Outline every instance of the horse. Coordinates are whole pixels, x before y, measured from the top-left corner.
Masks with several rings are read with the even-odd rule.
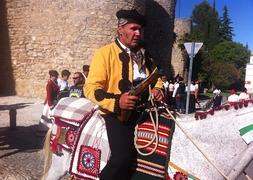
[[[79,142],[85,141],[87,146],[91,144],[97,148],[103,149],[103,151],[100,155],[102,160],[107,161],[110,153],[108,140],[107,135],[105,131],[105,124],[103,119],[97,110],[99,108],[86,98],[62,98],[56,106],[52,112],[52,117],[54,121],[46,136],[44,145],[45,159],[43,179],[52,180],[59,179],[64,176],[70,171],[72,171],[70,167],[73,163],[72,162],[78,160],[75,156],[79,155],[72,156],[70,155],[76,152],[76,150],[80,145],[73,143],[78,139]],[[101,160],[100,166],[101,170],[105,165]],[[76,136],[82,132],[86,136]],[[92,136],[92,131],[96,131],[98,133]],[[94,145],[95,141],[99,140],[99,144]],[[83,127],[87,127],[85,131]],[[82,167],[78,167],[80,171]],[[74,173],[79,174],[79,171]],[[89,175],[86,176],[89,178]]]
[[[243,127],[253,122],[251,117],[253,113],[253,101],[249,101],[242,107],[241,103],[229,105],[225,104],[219,109],[214,109],[192,115],[180,115],[176,118],[164,105],[160,107],[166,109],[166,116],[170,115],[170,117],[176,123],[175,130],[172,130],[169,142],[172,145],[165,150],[169,152],[167,159],[162,163],[167,163],[164,168],[168,176],[159,176],[163,179],[191,179],[235,179],[243,170],[253,156],[251,146],[246,144],[239,135],[239,128]],[[52,128],[48,133],[45,143],[45,148],[48,152],[46,157],[52,158],[46,158],[44,179],[58,179],[68,173],[80,177],[85,177],[93,179],[100,179],[96,174],[102,170],[110,156],[110,151],[104,121],[97,110],[97,106],[89,101],[89,100],[85,99],[75,104],[82,104],[77,108],[60,102],[53,115],[56,120]],[[95,137],[91,138],[89,145],[99,144],[101,148],[94,148],[104,150],[100,152],[104,159],[100,167],[93,168],[93,174],[83,167],[78,165],[78,154],[77,149],[83,146],[78,140],[87,138],[87,133],[88,127],[92,127],[92,122],[97,118],[99,123]],[[57,132],[57,129],[64,126],[64,122],[71,123],[72,130],[86,130],[83,137],[78,139],[71,133],[67,133],[68,129],[63,132]],[[69,134],[69,141],[63,140],[59,134]],[[202,118],[196,118],[202,113],[206,113],[206,119]],[[53,139],[58,136],[57,141],[60,146],[55,146]],[[56,111],[60,109],[64,109],[65,116],[60,113]],[[80,106],[87,104],[90,104],[89,108],[81,108]],[[149,179],[141,176],[135,176],[135,179]],[[73,114],[77,116],[75,122],[73,119]],[[103,137],[103,143],[101,143],[101,137]],[[72,98],[71,102],[77,101]],[[145,170],[149,168],[151,169],[154,167],[147,167]],[[142,173],[147,172],[142,169]],[[94,158],[97,152],[94,152]],[[143,132],[138,133],[143,135]],[[51,146],[51,151],[48,150]],[[64,99],[66,101],[71,99]]]
[[[105,166],[110,156],[110,151],[106,129],[104,120],[100,114],[97,106],[86,98],[62,98],[56,106],[51,115],[54,119],[52,127],[46,136],[45,145],[45,159],[44,174],[43,178],[48,180],[60,178],[68,173],[76,178],[87,179],[99,179],[98,175]],[[169,148],[174,129],[173,128],[173,122],[169,120],[168,115],[160,108],[156,107],[152,100],[153,105],[148,108],[144,108],[145,113],[141,113],[143,122],[139,122],[135,132],[135,145],[138,152],[136,163],[134,166],[137,169],[132,178],[135,179],[144,178],[146,179],[151,176],[160,177],[166,177],[166,170],[165,165],[167,165]],[[149,157],[156,159],[150,162]]]
[[[172,142],[171,153],[171,161],[174,162],[183,169],[190,172],[199,178],[204,180],[217,179],[215,180],[224,179],[235,179],[242,173],[248,164],[253,158],[253,143],[247,145],[240,135],[239,129],[248,125],[253,124],[253,99],[232,103],[224,103],[219,108],[215,109],[210,108],[205,111],[199,111],[195,113],[195,116],[181,116],[177,118],[178,124],[181,128],[181,129],[176,126]]]

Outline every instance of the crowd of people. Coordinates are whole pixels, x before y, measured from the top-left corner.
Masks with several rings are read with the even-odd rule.
[[[250,97],[248,93],[246,88],[242,88],[244,89],[241,91],[236,92],[234,89],[231,89],[228,96],[227,95],[227,100],[226,100],[223,102],[227,102],[231,104],[249,99]],[[207,103],[206,108],[208,108],[219,109],[223,101],[223,96],[222,95],[221,90],[218,88],[214,88],[213,94],[212,98],[208,101],[210,103]]]
[[[247,93],[247,89],[245,88],[240,92],[238,92],[238,95],[234,89],[231,89],[230,91],[230,95],[228,97],[228,102],[238,102],[244,100],[249,99],[249,94]]]
[[[46,95],[44,103],[44,106],[39,125],[37,133],[38,136],[43,136],[48,129],[49,128],[44,125],[50,124],[52,122],[52,118],[50,116],[51,111],[55,106],[60,99],[64,97],[74,97],[79,98],[84,97],[83,88],[86,79],[89,71],[89,65],[83,65],[83,72],[74,72],[73,77],[73,83],[71,86],[68,81],[71,74],[70,70],[64,69],[61,73],[61,77],[59,77],[59,73],[55,70],[50,70],[49,73],[49,78],[46,85]]]
[[[184,79],[180,76],[178,75],[172,80],[167,81],[165,77],[161,78],[163,79],[163,84],[165,92],[165,101],[169,106],[170,107],[174,109],[178,112],[181,113],[185,113],[186,109],[186,101],[188,89],[187,85],[185,84]],[[198,103],[198,99],[199,87],[198,81],[192,81],[190,85],[190,90],[189,109],[189,113],[191,113],[195,111],[195,104]]]
[[[73,77],[72,76],[73,82],[71,86],[68,81],[71,74],[70,70],[65,69],[61,72],[61,76],[59,79],[59,73],[55,70],[50,70],[49,73],[49,78],[48,82],[46,86],[46,90],[47,94],[45,100],[45,104],[49,104],[47,103],[53,101],[56,103],[50,105],[52,108],[61,98],[66,97],[84,97],[83,88],[86,79],[89,71],[89,65],[83,65],[83,72],[74,72]],[[52,86],[49,85],[53,83],[55,86],[53,91]]]
[[[184,81],[184,79],[180,76],[178,75],[172,80],[167,81],[166,77],[164,75],[162,79],[165,92],[165,102],[173,109],[180,113],[185,113],[186,107],[186,100],[187,96],[188,88]],[[190,85],[190,89],[189,108],[189,113],[195,112],[196,108],[196,104],[199,104],[199,81],[192,81]],[[236,102],[244,100],[249,98],[249,95],[246,88],[245,88],[240,92],[236,93],[234,89],[231,89],[227,101],[230,102]],[[213,95],[210,101],[210,107],[214,108],[218,108],[221,105],[223,98],[221,94],[221,90],[218,88],[214,88]]]

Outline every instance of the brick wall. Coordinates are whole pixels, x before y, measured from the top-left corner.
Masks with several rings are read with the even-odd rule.
[[[137,1],[111,0],[1,0],[1,9],[5,13],[1,13],[1,17],[5,22],[0,22],[1,31],[1,37],[8,37],[5,42],[1,42],[1,61],[7,68],[4,69],[6,73],[0,72],[0,93],[4,94],[9,93],[11,89],[18,95],[22,96],[41,97],[45,97],[45,87],[48,77],[48,71],[55,68],[59,73],[64,69],[68,69],[73,73],[76,71],[82,71],[82,64],[89,64],[95,49],[115,39],[117,21],[114,13],[121,8],[130,8],[137,5],[141,6],[152,6],[146,12],[150,18],[146,35],[152,34],[155,24],[151,22],[157,22],[158,16],[171,23],[165,23],[165,31],[162,33],[167,34],[167,40],[171,40],[173,27],[175,6],[175,0],[146,1],[147,3],[141,0]],[[171,51],[170,43],[166,42],[167,44],[162,52],[154,51],[154,56],[162,56],[162,62],[166,63],[170,62],[170,56],[168,55]],[[150,38],[147,44],[152,44],[158,40]],[[163,14],[158,13],[158,9],[163,10]],[[145,7],[141,9],[145,12]],[[10,81],[6,85],[6,80]],[[3,88],[8,86],[9,88]]]

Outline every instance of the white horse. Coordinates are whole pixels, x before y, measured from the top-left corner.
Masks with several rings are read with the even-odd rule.
[[[209,180],[213,179],[217,180],[222,179],[236,179],[240,173],[242,173],[244,169],[253,158],[253,143],[247,145],[239,134],[239,129],[253,123],[253,101],[250,100],[244,103],[240,102],[231,105],[225,104],[222,109],[214,111],[206,111],[204,116],[207,115],[206,119],[202,118],[197,118],[202,120],[196,120],[191,116],[182,116],[176,119],[183,130],[183,132],[177,125],[176,127],[172,142],[171,155],[171,161],[175,163],[182,168],[190,172],[199,178],[205,180]],[[196,113],[199,115],[202,113]]]
[[[110,156],[110,151],[106,129],[104,120],[97,110],[97,107],[90,101],[84,98],[80,99],[74,98],[66,98],[61,99],[51,114],[56,119],[51,129],[48,133],[45,143],[46,156],[45,160],[44,179],[53,180],[60,178],[68,173],[76,177],[83,179],[99,179],[98,175],[105,166]],[[174,130],[174,125],[173,121],[169,120],[167,114],[161,109],[152,104],[149,109],[146,109],[149,116],[143,116],[146,118],[144,122],[141,121],[136,129],[135,140],[135,144],[140,155],[138,155],[137,160],[136,172],[133,177],[138,179],[141,176],[150,176],[165,177],[166,173],[167,155],[169,151],[169,147]],[[158,161],[155,160],[151,162],[144,156],[151,155]],[[158,124],[158,118],[160,121]]]
[[[84,98],[80,99],[74,98],[62,98],[59,102],[54,110],[53,109],[52,116],[54,117],[55,121],[51,128],[48,132],[46,136],[44,147],[45,153],[45,157],[44,174],[43,179],[52,180],[59,179],[64,176],[70,171],[77,176],[83,170],[79,162],[79,166],[77,168],[78,162],[78,157],[82,152],[76,150],[82,149],[82,142],[85,142],[86,145],[94,147],[94,149],[103,149],[100,155],[100,166],[98,170],[103,169],[109,157],[110,153],[109,145],[105,129],[105,124],[103,119],[97,110],[97,106],[88,100]],[[82,161],[87,160],[87,162],[92,159],[87,159],[83,153]],[[90,178],[88,174],[84,177]],[[77,140],[81,143],[75,143]],[[74,164],[75,167],[70,166]],[[80,136],[77,135],[80,133]],[[71,155],[74,153],[74,156]]]
[[[202,120],[196,120],[192,115],[182,115],[176,119],[176,128],[172,142],[170,162],[167,170],[171,179],[176,179],[182,175],[185,179],[193,177],[193,175],[201,179],[235,179],[253,157],[252,147],[247,145],[242,139],[239,134],[239,130],[240,128],[253,123],[253,104],[249,102],[247,107],[235,108],[231,107],[227,110],[224,109],[208,114],[206,119]],[[62,145],[60,149],[54,148],[54,153],[46,159],[45,173],[46,171],[47,173],[44,178],[53,180],[58,179],[68,173],[80,175],[82,171],[89,177],[89,173],[81,167],[77,171],[78,165],[70,165],[77,161],[78,152],[75,156],[71,156],[71,152],[75,152],[75,151],[69,142],[67,146],[59,135],[58,142]],[[88,142],[92,145],[99,140],[100,149],[103,148],[102,154],[103,160],[99,169],[100,170],[105,166],[110,154],[109,145],[107,140],[107,136],[103,119],[100,119],[100,124],[95,128],[97,132],[95,137],[91,138]],[[61,121],[73,119],[73,107],[70,106],[61,108],[68,112],[67,108],[69,109],[69,113],[60,116],[66,118]],[[93,103],[89,108],[85,107],[87,112],[93,109],[93,118],[100,116]],[[80,120],[85,119],[82,115],[80,110],[80,117],[76,118],[79,121],[70,121],[74,127],[80,128]],[[63,132],[57,132],[57,122],[52,129],[52,133],[54,136],[61,134],[67,134],[67,129]],[[52,145],[52,134],[51,136],[51,145],[49,136],[51,132],[49,132],[45,143],[47,149]],[[87,121],[87,126],[94,127],[91,121]],[[74,141],[76,139],[69,134],[70,142]],[[77,143],[74,148],[77,149],[82,145]],[[54,113],[56,118],[60,114]],[[85,136],[82,136],[83,140],[84,142]],[[103,141],[101,141],[101,137],[103,137]],[[99,179],[97,176],[95,179]]]

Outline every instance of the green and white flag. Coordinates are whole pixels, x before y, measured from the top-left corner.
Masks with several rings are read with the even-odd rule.
[[[245,142],[247,143],[245,144],[250,144],[253,140],[253,124],[251,124],[247,126],[242,128],[239,130],[240,134]]]

